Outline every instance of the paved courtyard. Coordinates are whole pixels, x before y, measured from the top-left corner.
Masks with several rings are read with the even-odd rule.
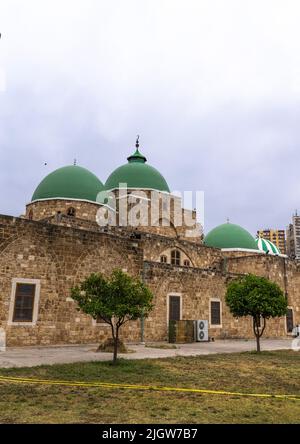
[[[96,352],[97,344],[89,344],[87,345],[82,345],[41,347],[37,346],[33,347],[15,347],[7,348],[5,352],[0,352],[0,368],[19,367],[28,367],[46,364],[50,365],[53,364],[78,362],[111,360],[113,354]],[[139,344],[127,344],[128,349],[132,352],[125,354],[121,354],[118,356],[128,359],[161,358],[179,356],[191,356],[224,353],[231,353],[255,350],[255,340],[218,340],[218,341],[206,343],[176,344],[176,348],[158,348],[172,346],[169,344],[163,343],[147,344],[147,346]],[[292,339],[266,339],[261,341],[261,346],[262,350],[269,350],[290,349],[292,345]]]

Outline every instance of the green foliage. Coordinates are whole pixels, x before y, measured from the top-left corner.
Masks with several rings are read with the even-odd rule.
[[[227,288],[226,298],[226,302],[229,307],[232,314],[237,317],[247,316],[251,316],[255,318],[261,316],[265,319],[272,317],[279,317],[285,315],[287,310],[287,301],[280,287],[275,283],[270,281],[266,278],[249,274],[230,283]]]
[[[147,317],[153,307],[151,303],[153,297],[151,292],[143,283],[140,279],[132,277],[118,269],[112,272],[111,278],[105,278],[102,273],[92,274],[78,286],[72,288],[71,293],[72,298],[77,301],[80,309],[84,312],[90,315],[95,319],[99,318],[112,326],[114,317],[119,325],[130,320],[136,320],[142,316]]]

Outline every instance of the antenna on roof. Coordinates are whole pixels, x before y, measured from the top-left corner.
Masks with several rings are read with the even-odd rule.
[[[136,145],[135,145],[138,150],[139,147],[139,137],[141,136],[137,135],[136,141]]]

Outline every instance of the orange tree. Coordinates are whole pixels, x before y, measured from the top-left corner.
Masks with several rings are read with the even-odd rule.
[[[260,352],[260,338],[263,334],[266,326],[266,320],[270,318],[286,315],[287,309],[287,301],[282,291],[278,285],[264,277],[261,277],[250,274],[230,282],[227,287],[226,298],[226,303],[234,317],[252,316],[253,331],[256,338],[257,352]]]
[[[126,322],[148,316],[153,307],[152,302],[153,296],[151,292],[143,282],[138,278],[134,278],[116,268],[108,279],[101,273],[92,274],[88,277],[78,286],[71,288],[71,296],[78,304],[80,310],[96,319],[100,319],[104,322],[110,325],[112,333],[114,347],[113,362],[115,364],[117,360],[117,356],[119,336],[119,330]]]

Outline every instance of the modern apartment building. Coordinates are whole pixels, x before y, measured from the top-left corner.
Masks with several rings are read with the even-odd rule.
[[[300,216],[298,216],[297,211],[292,217],[292,222],[287,228],[287,253],[289,257],[297,259],[300,259]]]

